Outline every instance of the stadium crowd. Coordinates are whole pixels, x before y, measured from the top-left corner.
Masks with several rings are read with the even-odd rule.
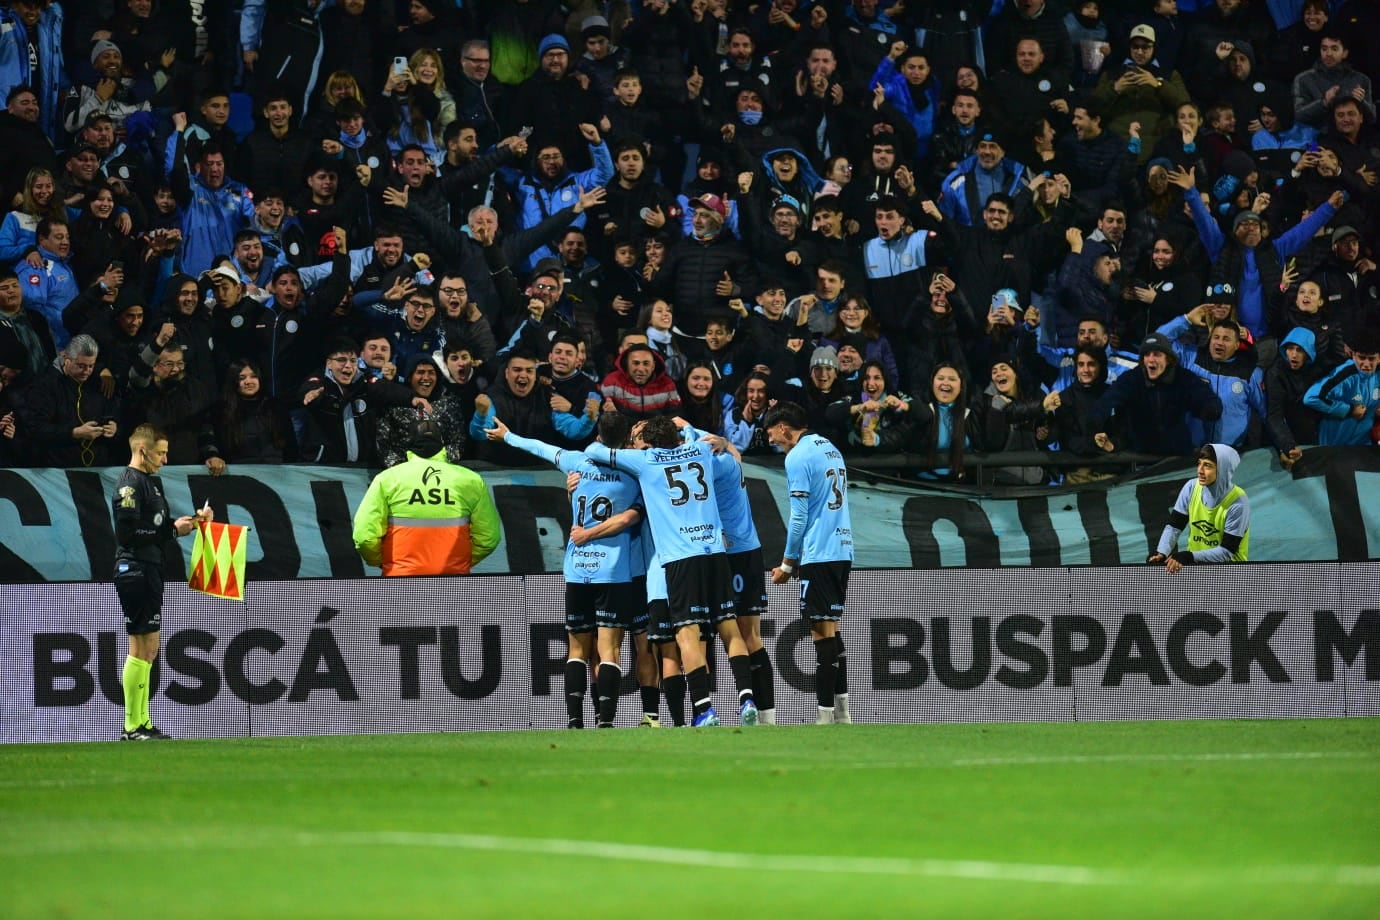
[[[122,0],[74,3],[10,0],[0,10],[0,197],[0,466],[109,466],[141,422],[168,432],[170,464],[312,463],[374,466],[400,464],[418,413],[434,418],[449,457],[528,466],[540,460],[482,435],[498,417],[516,434],[574,448],[593,441],[600,413],[679,416],[752,455],[773,452],[761,420],[778,399],[805,406],[811,426],[852,452],[915,454],[923,477],[962,478],[965,451],[1060,450],[1070,482],[1103,476],[1090,459],[1118,449],[1189,456],[1203,443],[1275,448],[1287,468],[1308,444],[1373,444],[1380,440],[1380,277],[1375,260],[1380,143],[1370,76],[1380,64],[1380,7],[1361,0],[1131,0],[1119,4],[1041,0],[614,0],[409,0]],[[1037,465],[1003,468],[1004,481],[1037,485],[1063,475]]]

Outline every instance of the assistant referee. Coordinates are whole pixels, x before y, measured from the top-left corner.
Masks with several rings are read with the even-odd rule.
[[[214,520],[209,505],[194,514],[172,520],[158,473],[169,457],[167,435],[148,423],[138,426],[129,437],[132,458],[120,479],[112,499],[117,545],[113,580],[124,616],[129,643],[122,679],[125,708],[125,723],[121,741],[169,740],[169,736],[151,723],[149,707],[151,669],[160,645],[161,613],[164,590],[163,578],[164,548],[169,539],[190,534],[197,522]]]

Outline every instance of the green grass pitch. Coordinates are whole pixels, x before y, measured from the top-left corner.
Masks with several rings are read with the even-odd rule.
[[[0,747],[0,913],[6,917],[716,917],[1376,917],[1380,901],[1380,720],[1341,720],[896,726],[877,725],[404,735]]]

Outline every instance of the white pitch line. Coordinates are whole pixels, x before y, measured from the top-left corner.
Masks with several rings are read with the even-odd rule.
[[[788,772],[816,771],[823,767],[839,770],[905,770],[1017,766],[1135,763],[1290,761],[1341,759],[1372,759],[1380,761],[1380,754],[1351,751],[1304,751],[1300,752],[1235,752],[1187,754],[1162,753],[1087,755],[1044,755],[907,761],[833,761],[817,758],[808,763],[784,762],[738,757],[715,764],[718,769]],[[527,776],[609,776],[644,773],[643,766],[570,768],[528,771]],[[682,769],[660,767],[675,772],[704,773],[705,767],[701,765]]]
[[[553,838],[520,838],[483,835],[406,832],[401,831],[330,834],[301,833],[292,836],[304,845],[408,846],[607,859],[702,868],[762,871],[930,877],[1087,886],[1126,884],[1130,879],[1118,871],[1090,867],[1030,864],[987,861],[793,855],[729,852]]]
[[[966,767],[1047,765],[1154,762],[1231,762],[1342,759],[1380,759],[1380,755],[1363,752],[1306,752],[1184,753],[1155,753],[1091,755],[1067,755],[967,758],[950,761],[949,766]]]
[[[731,852],[555,838],[529,838],[433,832],[383,831],[322,833],[258,828],[208,828],[199,834],[176,833],[159,839],[173,850],[223,851],[240,850],[259,852],[276,847],[412,847],[612,860],[698,868],[816,874],[941,878],[958,880],[1076,886],[1162,886],[1169,882],[1211,887],[1234,883],[1380,887],[1380,865],[1286,865],[1144,870],[977,860],[953,860],[895,857],[820,856]],[[35,846],[30,837],[14,841],[13,848],[0,841],[0,856],[70,855],[120,849],[123,839],[113,834],[95,837],[77,835]]]

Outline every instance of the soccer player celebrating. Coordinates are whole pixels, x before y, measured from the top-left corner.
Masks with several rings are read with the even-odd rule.
[[[805,410],[793,402],[781,402],[768,411],[763,424],[771,444],[786,453],[785,463],[791,510],[783,561],[770,573],[773,584],[784,584],[795,574],[801,581],[800,610],[809,623],[817,658],[816,685],[818,713],[816,724],[849,723],[845,651],[837,629],[845,606],[847,583],[854,553],[847,493],[847,474],[841,451],[827,439],[809,431]]]
[[[770,657],[760,636],[760,618],[767,608],[763,559],[760,539],[754,522],[738,451],[728,443],[725,450],[714,455],[715,492],[724,532],[732,578],[737,626],[746,648],[750,667],[753,696],[762,724],[775,725],[774,678]],[[694,439],[706,439],[704,434],[685,423],[683,433]]]
[[[580,451],[563,449],[512,433],[502,421],[495,418],[493,427],[485,430],[486,437],[545,459],[567,474],[574,473],[580,478],[571,493],[572,533],[566,549],[563,573],[566,584],[566,625],[570,643],[565,673],[568,728],[582,728],[587,664],[593,657],[596,626],[600,663],[596,674],[599,728],[614,727],[621,680],[620,651],[624,631],[645,625],[646,613],[641,591],[635,589],[633,578],[643,571],[641,543],[629,529],[641,520],[641,502],[637,481],[621,472],[599,467]],[[627,441],[630,425],[626,416],[606,412],[599,420],[599,442],[612,448],[621,448]]]
[[[733,621],[732,577],[724,547],[723,526],[718,512],[712,469],[714,448],[705,440],[683,445],[673,420],[664,416],[648,420],[640,434],[650,447],[646,450],[616,450],[600,444],[592,444],[584,450],[591,459],[637,477],[657,551],[666,571],[669,614],[686,676],[694,712],[693,727],[706,727],[721,724],[711,702],[705,654],[700,644],[700,625]],[[718,628],[729,647],[729,663],[738,691],[742,724],[755,725],[758,715],[751,688],[751,666],[735,622],[730,630],[724,624]]]
[[[149,712],[151,666],[159,650],[163,593],[164,544],[173,537],[190,535],[196,522],[214,520],[209,505],[191,515],[172,520],[158,473],[169,457],[167,436],[147,422],[137,427],[129,438],[132,457],[117,484],[112,502],[117,546],[113,581],[124,616],[129,643],[122,679],[126,719],[121,741],[166,740],[170,737],[152,724]]]

